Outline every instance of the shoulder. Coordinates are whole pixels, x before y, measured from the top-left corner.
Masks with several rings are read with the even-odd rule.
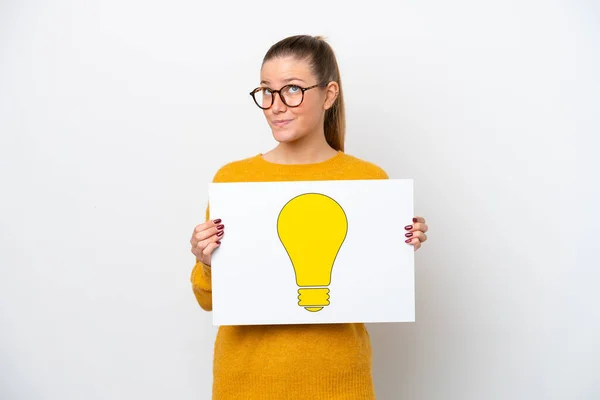
[[[259,154],[254,156],[245,158],[232,161],[225,164],[218,169],[214,175],[213,182],[234,182],[243,180],[246,174],[252,167],[256,165]]]
[[[385,170],[378,165],[372,162],[364,160],[354,156],[344,153],[344,156],[349,166],[352,166],[352,168],[360,171],[362,176],[364,173],[365,178],[374,179],[388,179],[389,177]]]

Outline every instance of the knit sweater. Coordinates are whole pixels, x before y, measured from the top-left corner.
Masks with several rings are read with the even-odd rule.
[[[214,346],[213,385],[213,400],[296,400],[301,399],[320,400],[373,400],[375,396],[371,373],[372,353],[368,331],[363,323],[331,324],[265,325],[220,326]],[[277,164],[266,161],[261,154],[224,165],[215,175],[214,182],[257,182],[280,181],[386,179],[388,175],[378,166],[339,151],[335,156],[325,161],[311,164]],[[196,260],[191,275],[193,292],[200,306],[207,311],[212,311],[211,268]]]

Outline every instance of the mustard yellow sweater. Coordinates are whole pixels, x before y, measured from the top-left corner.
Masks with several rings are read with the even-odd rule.
[[[219,327],[214,349],[213,386],[213,400],[373,400],[375,396],[371,372],[372,352],[368,333],[363,323],[340,324],[224,326]],[[245,182],[374,179],[387,179],[387,174],[375,165],[339,151],[336,156],[321,163],[288,165],[270,163],[260,155],[227,164],[216,173],[214,182]],[[212,311],[211,269],[197,260],[191,274],[192,289],[199,304],[206,311]]]

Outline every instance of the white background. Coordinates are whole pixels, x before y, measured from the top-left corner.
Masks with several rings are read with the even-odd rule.
[[[213,324],[220,325],[355,322],[403,322],[415,320],[414,293],[414,265],[415,253],[412,247],[404,243],[404,230],[397,228],[410,224],[413,214],[413,181],[409,179],[385,180],[311,182],[213,183],[209,190],[211,218],[222,218],[227,230],[219,248],[212,256]],[[289,241],[283,244],[278,233],[278,216],[287,202],[304,193],[320,193],[330,197],[341,206],[347,220],[347,232],[334,260],[329,288],[330,304],[318,312],[310,312],[299,306],[295,267],[286,251]],[[373,220],[377,220],[377,228],[373,229]],[[327,229],[316,224],[314,229]]]
[[[347,152],[381,165],[394,178],[415,178],[415,211],[430,223],[429,241],[416,254],[416,323],[369,327],[374,348],[374,378],[379,399],[600,399],[600,332],[598,231],[598,175],[600,64],[600,8],[595,1],[510,0],[506,1],[301,2],[95,1],[3,1],[0,5],[0,399],[209,399],[214,328],[193,297],[188,279],[195,259],[188,249],[193,227],[204,220],[208,182],[223,163],[269,150],[274,143],[264,118],[247,93],[258,84],[260,61],[271,44],[286,36],[299,33],[325,34],[339,56],[348,114]]]

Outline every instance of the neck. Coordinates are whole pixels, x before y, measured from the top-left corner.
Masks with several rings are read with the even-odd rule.
[[[268,161],[281,164],[306,164],[323,162],[333,157],[337,154],[336,150],[329,146],[323,132],[319,135],[310,135],[292,142],[279,143],[277,147],[262,156]]]

